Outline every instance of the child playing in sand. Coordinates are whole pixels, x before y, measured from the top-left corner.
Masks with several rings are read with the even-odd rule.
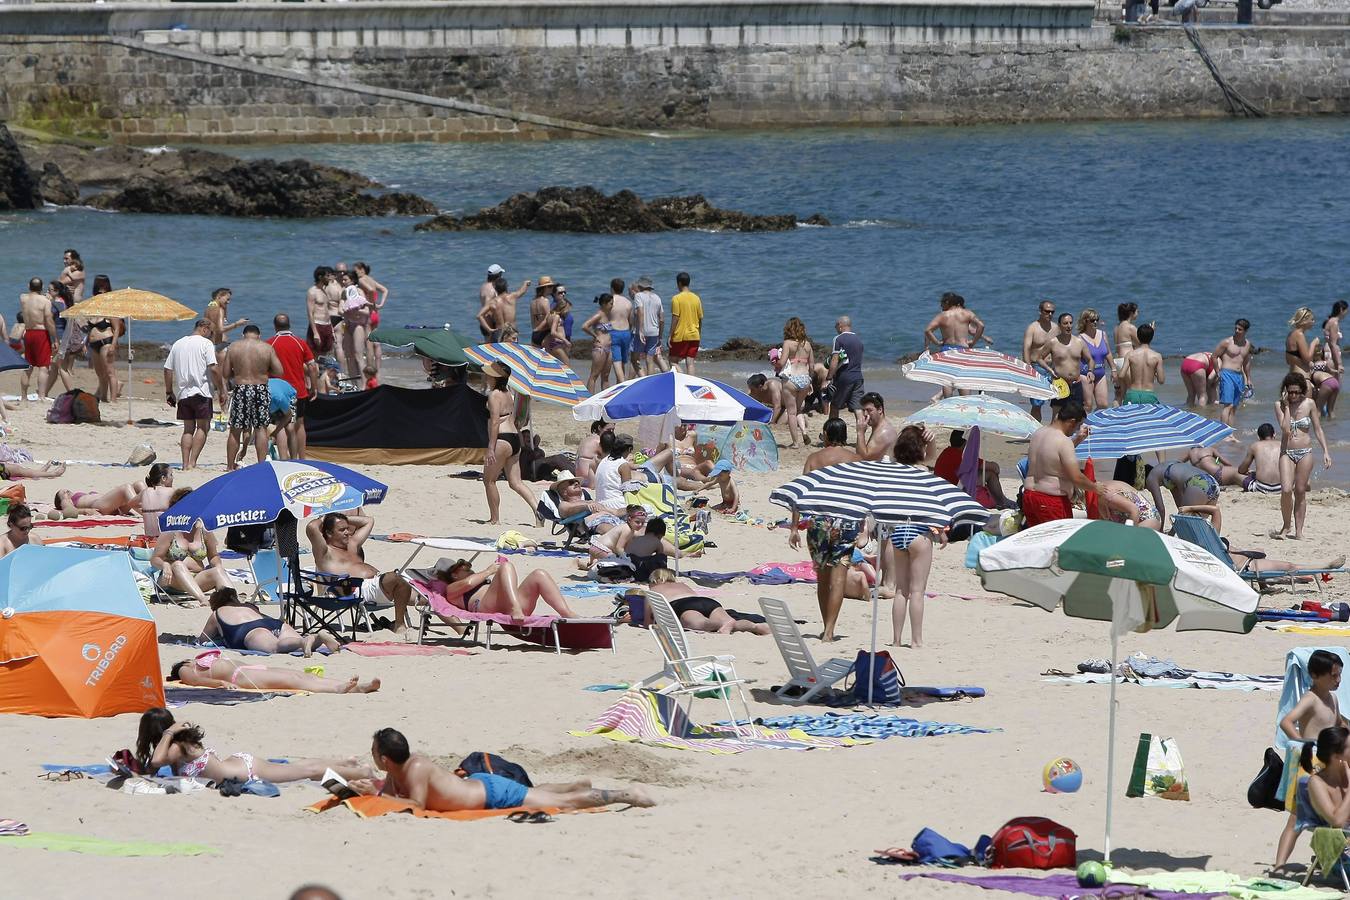
[[[257,759],[251,754],[241,752],[223,757],[203,744],[205,734],[201,728],[190,723],[177,723],[168,709],[157,707],[146,711],[141,717],[136,748],[136,758],[143,772],[154,772],[167,764],[179,777],[200,778],[218,783],[228,780],[246,781],[256,778],[275,783],[281,783],[321,778],[326,770],[331,768],[348,780],[372,777],[370,768],[359,764],[354,756],[344,759],[310,759],[283,764]]]
[[[1274,871],[1283,870],[1292,852],[1298,836],[1291,798],[1296,790],[1299,778],[1303,773],[1296,761],[1304,744],[1311,744],[1324,729],[1348,724],[1341,712],[1335,692],[1340,686],[1342,671],[1342,660],[1334,653],[1324,650],[1316,650],[1310,655],[1307,666],[1312,685],[1299,701],[1279,723],[1279,727],[1289,739],[1291,753],[1287,754],[1284,781],[1288,786],[1283,795],[1291,812],[1278,844]]]

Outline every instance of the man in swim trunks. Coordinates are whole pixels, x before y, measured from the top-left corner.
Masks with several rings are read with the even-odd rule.
[[[616,278],[611,280],[611,292],[613,299],[609,317],[612,364],[612,370],[615,384],[634,377],[635,370],[632,364],[634,306],[632,301],[624,292],[625,283],[622,279]]]
[[[1029,325],[1024,333],[1022,351],[1023,360],[1051,378],[1055,377],[1042,361],[1047,346],[1056,334],[1054,319],[1056,307],[1052,300],[1041,300],[1038,309],[1038,318]],[[1042,420],[1042,409],[1046,401],[1042,400],[1031,400],[1031,413],[1038,422]]]
[[[552,301],[556,283],[549,275],[543,275],[538,282],[535,295],[530,306],[531,336],[531,344],[542,349],[549,332],[545,325],[552,306]],[[514,322],[514,315],[509,321]]]
[[[250,441],[254,444],[258,463],[268,457],[268,428],[271,422],[270,399],[267,383],[269,378],[282,378],[285,372],[273,346],[261,340],[259,326],[249,323],[244,329],[242,338],[232,343],[225,352],[220,372],[226,383],[234,382],[230,396],[229,431],[227,441],[227,471],[236,469],[241,442]]]
[[[1085,413],[1082,401],[1067,399],[1059,406],[1056,418],[1049,424],[1041,427],[1030,438],[1028,450],[1028,465],[1021,502],[1026,527],[1033,527],[1046,522],[1073,517],[1072,496],[1077,488],[1096,495],[1097,486],[1080,471],[1076,457],[1076,447],[1090,432],[1083,424]]]
[[[701,327],[704,315],[701,297],[690,289],[691,279],[689,273],[681,271],[676,276],[677,293],[672,297],[669,355],[672,370],[679,363],[686,374],[694,375],[695,363],[701,340]]]
[[[173,344],[163,366],[166,402],[177,410],[177,418],[185,424],[180,440],[183,470],[194,468],[207,439],[213,414],[213,391],[223,397],[224,387],[214,346],[210,340],[211,326],[204,318],[195,323],[193,332]]]
[[[964,297],[953,292],[945,292],[940,299],[941,312],[931,320],[924,332],[924,344],[926,351],[931,343],[939,351],[944,351],[969,348],[984,337],[984,324],[975,313],[966,309]],[[952,389],[943,387],[943,396],[952,396]]]
[[[1156,330],[1150,323],[1137,327],[1138,345],[1125,354],[1125,360],[1118,380],[1125,385],[1124,404],[1159,404],[1160,400],[1155,391],[1155,385],[1165,383],[1162,355],[1150,348]]]
[[[662,298],[654,291],[651,276],[639,276],[634,285],[634,295],[635,319],[638,326],[637,338],[642,343],[635,354],[642,370],[637,374],[655,374],[668,370],[668,366],[662,355],[661,345],[664,332],[664,308]]]
[[[443,768],[426,756],[412,753],[405,735],[391,728],[384,728],[374,734],[371,752],[375,766],[387,774],[379,795],[411,801],[416,807],[430,811],[446,812],[516,808],[576,810],[623,804],[634,807],[650,807],[656,804],[643,789],[635,786],[607,790],[592,788],[589,778],[570,783],[529,786],[497,774],[477,773],[462,777]],[[353,788],[363,793],[375,793],[373,782],[363,780],[351,783]]]
[[[31,509],[24,504],[20,503],[9,508],[7,518],[7,529],[4,535],[0,537],[0,557],[7,555],[22,546],[28,544],[40,546],[44,543],[36,536],[31,534],[33,527],[32,514]]]
[[[1254,349],[1246,337],[1251,324],[1244,318],[1238,318],[1235,323],[1233,335],[1220,341],[1213,354],[1213,359],[1219,361],[1219,382],[1220,418],[1227,426],[1236,427],[1236,410],[1245,397],[1250,381],[1250,367]],[[1238,440],[1234,434],[1228,440]]]
[[[334,305],[327,290],[328,285],[333,279],[333,272],[328,266],[319,266],[313,271],[314,283],[307,291],[306,302],[308,321],[307,341],[314,355],[324,355],[332,353],[335,346],[332,317],[341,318],[339,305]]]
[[[500,265],[495,263],[488,266],[485,281],[481,284],[479,289],[480,315],[486,310],[495,305],[498,292],[494,284],[496,278],[505,276],[505,269]],[[480,320],[480,330],[486,340],[489,335],[489,329]]]
[[[30,380],[36,373],[36,385],[41,403],[49,400],[46,395],[48,368],[52,364],[53,348],[57,346],[57,330],[50,299],[43,291],[43,282],[41,278],[34,278],[29,281],[28,291],[20,295],[20,311],[24,325],[23,338],[23,356],[29,367],[20,375],[20,401],[26,405]]]
[[[395,613],[394,634],[402,639],[408,627],[407,608],[412,602],[411,586],[395,572],[380,573],[362,557],[361,548],[369,537],[374,525],[374,518],[359,514],[329,513],[308,523],[305,530],[313,551],[313,563],[317,571],[348,575],[361,579],[360,596],[368,607],[393,602]]]
[[[1053,378],[1063,381],[1067,386],[1067,395],[1050,400],[1050,406],[1056,410],[1070,400],[1076,400],[1081,404],[1084,400],[1084,385],[1081,379],[1085,364],[1089,372],[1093,366],[1090,350],[1084,340],[1073,331],[1074,317],[1070,312],[1059,313],[1057,333],[1045,344],[1039,362],[1048,365]]]
[[[1244,492],[1279,494],[1283,491],[1280,473],[1281,442],[1276,436],[1276,429],[1271,423],[1262,423],[1257,430],[1258,440],[1248,446],[1247,453],[1237,470],[1244,478],[1242,483]]]

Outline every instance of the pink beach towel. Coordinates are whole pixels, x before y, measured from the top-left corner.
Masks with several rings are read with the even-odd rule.
[[[779,570],[795,581],[815,583],[817,579],[813,564],[807,560],[802,562],[774,562],[762,564],[749,570],[749,574],[754,575],[763,574],[771,570]]]

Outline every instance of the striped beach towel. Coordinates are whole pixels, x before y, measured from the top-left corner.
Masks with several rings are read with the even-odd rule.
[[[800,751],[854,746],[870,742],[851,738],[814,737],[798,729],[778,730],[754,725],[755,737],[746,737],[729,730],[692,724],[674,698],[645,690],[633,690],[626,693],[584,730],[569,732],[576,736],[599,736],[621,742],[631,742],[672,749],[691,750],[719,754],[732,754],[761,749]]]

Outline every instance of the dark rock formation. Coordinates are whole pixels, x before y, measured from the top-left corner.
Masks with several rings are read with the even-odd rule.
[[[39,188],[43,201],[59,205],[73,205],[80,202],[80,192],[78,186],[62,172],[60,168],[53,162],[45,162],[39,180]]]
[[[714,207],[700,195],[654,199],[649,204],[627,189],[608,196],[588,185],[580,188],[548,187],[533,193],[516,194],[497,206],[460,218],[442,214],[415,227],[421,231],[522,230],[608,234],[644,233],[693,228],[717,231],[786,231],[796,227],[798,219],[792,214],[760,216]],[[807,220],[813,224],[829,225],[828,220],[818,214]]]
[[[0,210],[31,209],[41,206],[42,202],[37,181],[13,137],[4,125],[0,123]]]

